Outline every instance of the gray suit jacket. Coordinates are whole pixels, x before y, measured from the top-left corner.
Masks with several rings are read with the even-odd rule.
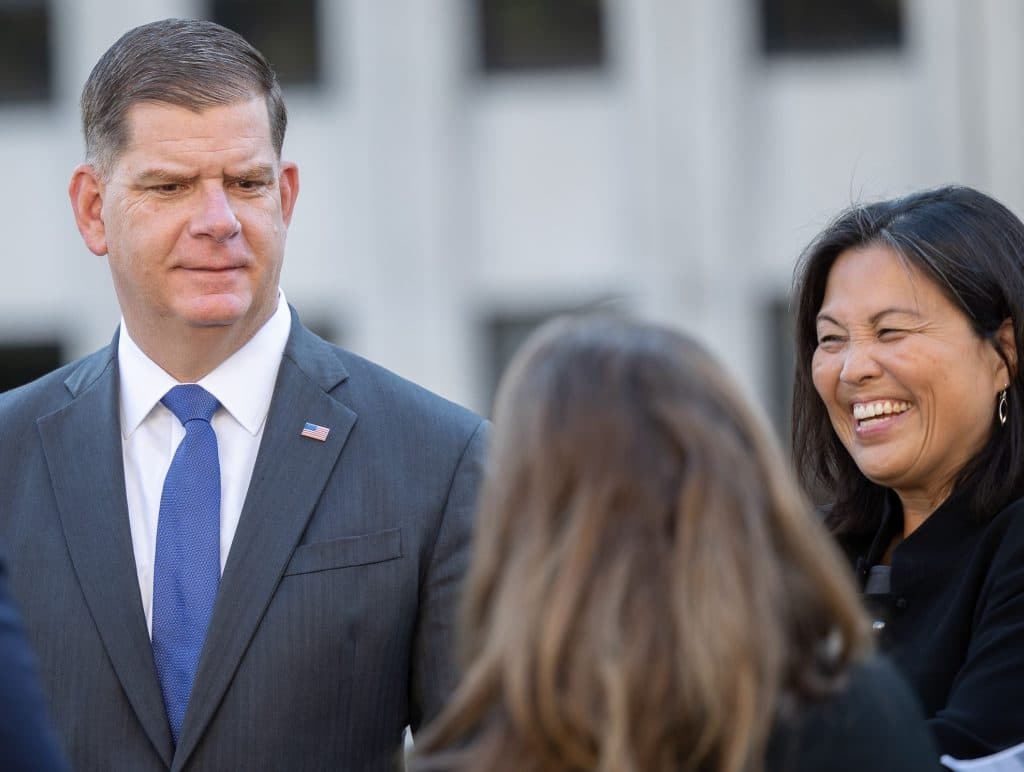
[[[226,564],[178,748],[172,746],[139,593],[125,495],[119,419],[116,343],[20,389],[0,395],[0,541],[8,545],[11,585],[39,658],[50,709],[71,760],[79,770],[386,770],[396,766],[405,724],[414,728],[437,712],[456,680],[451,660],[457,588],[464,570],[487,429],[481,418],[311,334],[293,313],[292,326],[238,529]],[[325,443],[299,436],[306,421],[331,429]]]

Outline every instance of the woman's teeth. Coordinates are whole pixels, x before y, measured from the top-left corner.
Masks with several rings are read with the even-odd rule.
[[[908,402],[896,400],[882,400],[874,402],[853,404],[853,415],[855,419],[865,425],[872,419],[879,419],[882,417],[899,414],[907,410],[912,406]]]

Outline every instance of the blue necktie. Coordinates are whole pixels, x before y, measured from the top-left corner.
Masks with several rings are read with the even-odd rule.
[[[178,385],[169,390],[161,401],[184,425],[186,433],[175,453],[165,479],[160,503],[153,582],[152,639],[154,658],[173,738],[177,744],[216,595],[220,577],[219,542],[220,508],[220,475],[217,442],[210,420],[219,406],[218,400],[198,385]]]

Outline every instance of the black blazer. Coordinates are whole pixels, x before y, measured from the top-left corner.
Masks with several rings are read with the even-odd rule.
[[[1024,499],[1012,503],[986,523],[973,522],[963,504],[963,493],[949,499],[891,553],[891,592],[886,601],[872,605],[882,650],[888,653],[915,689],[941,751],[959,758],[975,758],[1024,741]],[[871,567],[879,562],[895,534],[902,531],[902,510],[896,497],[891,494],[879,528],[874,534],[839,538],[863,585]]]
[[[919,707],[903,679],[885,658],[877,658],[852,668],[845,690],[826,698],[803,706],[793,718],[778,723],[770,739],[765,766],[767,772],[924,772],[940,769],[939,755],[924,725]]]

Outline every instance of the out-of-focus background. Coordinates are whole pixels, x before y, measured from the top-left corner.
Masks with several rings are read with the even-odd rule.
[[[711,346],[778,423],[785,417],[790,371],[788,295],[795,258],[806,243],[842,206],[950,181],[972,183],[1024,213],[1024,2],[1010,0],[0,0],[0,215],[3,225],[0,292],[0,391],[107,343],[119,318],[104,259],[91,256],[78,237],[65,192],[71,169],[83,156],[76,100],[92,64],[115,39],[131,26],[171,15],[210,18],[238,30],[269,56],[284,83],[291,119],[284,154],[300,164],[302,187],[288,243],[283,288],[307,324],[325,336],[475,409],[488,412],[496,380],[514,347],[537,322],[558,312],[607,303],[688,329]]]

